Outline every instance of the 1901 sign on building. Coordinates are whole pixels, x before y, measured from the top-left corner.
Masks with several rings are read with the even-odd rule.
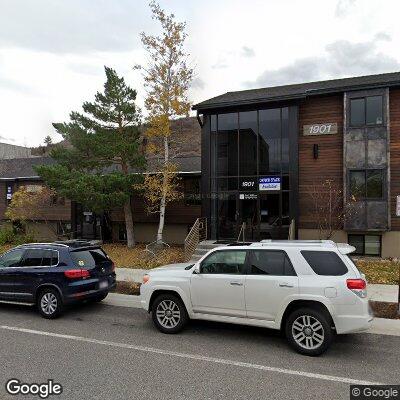
[[[325,123],[321,124],[303,125],[303,135],[305,136],[326,135],[332,134],[336,134],[338,130],[337,123]]]

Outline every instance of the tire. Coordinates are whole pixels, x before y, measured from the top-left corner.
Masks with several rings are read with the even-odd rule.
[[[162,294],[155,299],[152,305],[152,320],[157,329],[163,333],[170,334],[174,334],[180,332],[188,322],[189,318],[184,304],[178,296],[171,294]]]
[[[92,298],[91,301],[94,302],[100,302],[104,300],[108,295],[110,293],[106,292],[104,293],[103,293]]]
[[[37,307],[41,316],[47,319],[55,319],[61,314],[63,307],[62,299],[57,289],[50,288],[46,288],[41,290],[37,298]]]
[[[330,317],[321,311],[310,308],[301,308],[291,313],[286,321],[285,331],[288,342],[298,353],[310,356],[318,356],[325,352],[330,346],[333,339],[333,334]]]

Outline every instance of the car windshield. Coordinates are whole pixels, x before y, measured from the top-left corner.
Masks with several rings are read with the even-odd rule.
[[[71,256],[75,263],[80,267],[91,268],[102,263],[109,261],[105,253],[102,249],[99,248],[95,249],[88,249],[76,251],[71,251]]]

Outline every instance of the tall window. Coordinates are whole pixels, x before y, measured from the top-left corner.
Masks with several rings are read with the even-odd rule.
[[[259,110],[259,136],[260,140],[259,149],[259,172],[261,176],[269,173],[275,173],[280,172],[281,156],[281,109],[276,109]]]
[[[351,196],[358,200],[363,199],[383,199],[383,170],[370,170],[351,170],[349,173],[350,195]]]
[[[238,176],[238,113],[230,113],[228,114],[222,114],[218,115],[218,124],[217,147],[217,172],[218,176]]]
[[[244,176],[250,176],[257,175],[257,133],[258,129],[257,122],[257,111],[252,111],[248,112],[239,112],[239,175]]]
[[[372,96],[360,98],[350,99],[350,126],[357,127],[355,126],[376,125],[383,125],[383,98],[380,94],[379,96]]]

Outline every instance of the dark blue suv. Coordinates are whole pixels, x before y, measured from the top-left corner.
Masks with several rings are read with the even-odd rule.
[[[75,302],[85,300],[102,301],[116,285],[116,277],[114,264],[101,247],[92,245],[85,241],[68,241],[45,244],[36,243],[19,246],[8,251],[0,257],[0,301],[29,303],[36,304],[41,315],[46,318],[54,318],[60,315],[64,305]]]

